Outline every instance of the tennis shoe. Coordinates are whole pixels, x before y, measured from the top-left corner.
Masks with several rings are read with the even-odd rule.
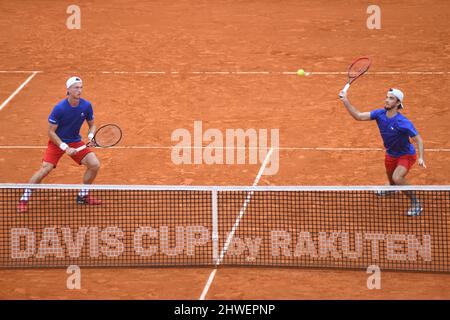
[[[408,216],[419,216],[423,210],[423,208],[420,202],[415,202],[417,203],[413,203],[411,207],[409,209],[407,213]]]
[[[20,213],[26,213],[28,210],[28,201],[22,200],[21,200],[18,205],[17,208],[17,212]]]
[[[93,198],[93,197],[89,195],[83,196],[78,195],[76,200],[77,202],[77,204],[92,205],[99,205],[103,202],[101,200]]]

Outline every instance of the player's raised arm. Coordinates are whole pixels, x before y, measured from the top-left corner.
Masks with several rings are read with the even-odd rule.
[[[339,95],[340,98],[347,110],[354,119],[360,121],[364,121],[371,120],[370,116],[370,112],[361,112],[356,109],[349,101],[347,97],[347,93],[343,90],[342,90]]]

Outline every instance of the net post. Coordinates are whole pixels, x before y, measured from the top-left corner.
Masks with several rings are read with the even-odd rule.
[[[218,192],[217,188],[213,188],[212,191],[212,233],[213,255],[213,263],[214,265],[218,264],[219,258],[219,254],[218,249],[219,245],[218,240],[219,242],[218,229]]]

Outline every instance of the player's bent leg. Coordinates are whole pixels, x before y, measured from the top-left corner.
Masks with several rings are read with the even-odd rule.
[[[416,195],[414,191],[404,191],[404,194],[408,196],[410,198],[411,202],[411,206],[408,210],[407,215],[410,216],[416,216],[420,215],[423,210],[423,208],[420,202],[416,197]],[[398,185],[408,185],[408,183],[406,179],[406,176],[408,172],[408,168],[402,165],[399,165],[394,172],[393,177],[394,183]]]
[[[96,177],[100,168],[100,162],[94,153],[90,152],[82,159],[81,164],[87,167],[83,178],[83,184],[92,184]],[[82,189],[77,197],[77,203],[79,204],[96,205],[100,205],[103,201],[96,199],[90,195],[87,189]]]
[[[398,166],[397,166],[392,175],[392,179],[395,185],[408,185],[408,183],[406,179],[406,176],[408,172],[408,169],[405,167],[401,165],[400,165]]]
[[[42,164],[41,168],[30,178],[29,183],[32,184],[37,184],[41,183],[44,178],[55,168],[54,164],[47,162],[43,161]],[[22,213],[26,213],[28,210],[28,202],[32,192],[32,190],[27,188],[22,195],[22,196],[17,207],[17,212]]]
[[[393,172],[386,172],[389,184],[390,185],[395,185],[395,183],[393,179]]]
[[[393,174],[397,166],[398,158],[392,157],[387,154],[385,156],[385,167],[388,180],[390,185],[395,185],[393,178]],[[382,197],[388,196],[393,194],[397,192],[394,191],[378,190],[375,192],[377,196]]]
[[[51,163],[43,161],[42,164],[41,168],[33,175],[29,181],[30,184],[37,184],[41,183],[44,178],[55,168],[55,165]]]
[[[100,162],[94,153],[91,152],[85,156],[81,162],[87,168],[83,178],[83,183],[86,184],[92,184],[96,177],[100,168]]]
[[[388,196],[398,192],[398,191],[379,190],[378,190],[374,192],[377,196],[382,197]],[[386,171],[387,176],[389,183],[386,185],[395,185],[395,184],[392,178],[393,172]]]

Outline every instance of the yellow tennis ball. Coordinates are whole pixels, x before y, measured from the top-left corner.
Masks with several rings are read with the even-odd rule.
[[[305,71],[302,69],[300,69],[297,71],[297,75],[300,76],[305,76]]]

